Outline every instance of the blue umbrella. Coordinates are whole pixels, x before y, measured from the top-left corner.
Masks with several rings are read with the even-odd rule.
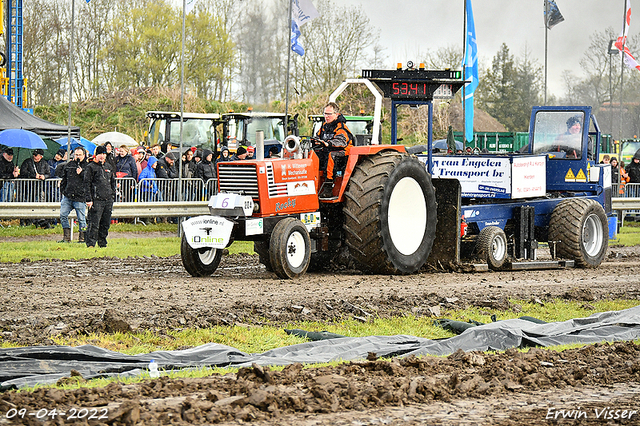
[[[47,146],[40,136],[33,132],[22,129],[8,129],[0,132],[0,144],[10,147],[33,149],[47,149]]]
[[[70,146],[71,150],[73,150],[78,147],[84,147],[90,155],[93,155],[94,150],[95,152],[96,145],[87,139],[82,137],[81,136],[79,140],[72,137]],[[63,149],[67,149],[67,143],[68,137],[64,137],[54,140],[59,144],[60,144]]]
[[[90,155],[94,155],[93,154],[97,145],[92,142],[89,140],[83,137],[80,137],[80,144],[81,142]]]

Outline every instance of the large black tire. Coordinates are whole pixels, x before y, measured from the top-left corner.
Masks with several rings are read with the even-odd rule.
[[[285,279],[290,279],[295,278],[305,273],[309,267],[310,261],[311,247],[309,234],[305,226],[300,220],[291,217],[280,220],[275,226],[270,237],[269,250],[271,267],[278,277]]]
[[[548,239],[552,248],[555,240],[556,256],[560,258],[573,259],[578,267],[598,267],[605,257],[608,246],[608,223],[606,215],[601,205],[594,200],[575,198],[562,201],[554,209],[551,216],[548,235]]]
[[[197,277],[202,277],[209,276],[215,272],[218,267],[221,260],[223,250],[219,249],[207,248],[194,249],[190,247],[183,233],[183,236],[181,242],[181,257],[183,265],[188,273],[192,276]]]
[[[268,272],[274,272],[271,264],[269,250],[269,243],[264,241],[254,241],[254,250],[259,256],[259,262],[263,264]]]
[[[500,269],[503,265],[507,257],[507,239],[505,233],[501,228],[494,226],[488,226],[481,231],[476,241],[475,251],[478,258],[486,263],[491,269],[496,270]]]
[[[437,208],[435,198],[435,190],[423,163],[413,156],[395,151],[384,151],[366,158],[355,168],[346,191],[344,208],[345,222],[345,240],[351,254],[365,271],[382,274],[407,274],[416,272],[424,265],[431,251],[435,235],[437,220]]]

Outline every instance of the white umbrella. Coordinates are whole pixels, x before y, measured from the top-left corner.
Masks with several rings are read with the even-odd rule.
[[[107,142],[110,142],[114,147],[118,147],[122,145],[125,145],[129,147],[135,147],[139,145],[137,141],[129,136],[125,134],[118,132],[108,132],[99,135],[90,142],[94,143],[97,147],[97,145],[102,145]]]

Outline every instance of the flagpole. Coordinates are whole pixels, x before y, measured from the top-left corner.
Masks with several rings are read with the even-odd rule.
[[[464,4],[463,25],[463,81],[466,81],[467,42],[467,1],[463,0]],[[465,90],[466,84],[463,84],[462,89],[462,108],[463,126],[462,128],[463,138],[466,147],[466,88]]]
[[[545,19],[544,25],[545,31],[545,52],[544,59],[545,63],[544,67],[545,71],[544,76],[544,105],[547,106],[547,95],[548,61],[548,22],[549,18],[548,13],[549,12],[547,0],[544,0],[544,11],[545,11],[544,15]]]
[[[289,96],[290,73],[291,51],[291,37],[292,15],[292,0],[289,1],[288,22],[288,35],[287,48],[288,52],[287,59],[286,87],[285,102],[285,126],[287,130],[289,125],[288,118]]]
[[[618,139],[621,140],[622,139],[623,111],[623,96],[624,92],[623,87],[623,83],[625,55],[624,53],[625,51],[626,39],[625,35],[626,27],[626,15],[627,11],[626,4],[626,0],[623,0],[623,22],[622,43],[621,58],[622,56],[621,65],[620,90],[620,103],[619,126],[619,132]]]
[[[182,201],[182,170],[183,166],[182,161],[183,144],[184,102],[184,62],[186,38],[186,0],[183,0],[182,27],[181,56],[181,78],[180,117],[180,129],[179,152],[177,161],[179,162],[178,167],[178,201]],[[181,236],[181,226],[179,226],[178,235]]]
[[[71,136],[72,105],[73,81],[73,60],[74,38],[74,28],[75,0],[72,0],[71,30],[70,40],[69,61],[69,95],[68,118],[68,128],[67,151],[67,160],[70,161],[71,159],[71,155],[70,150],[71,144],[70,140]]]

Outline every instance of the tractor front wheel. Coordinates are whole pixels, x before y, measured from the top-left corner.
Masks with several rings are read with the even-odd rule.
[[[183,265],[188,273],[195,277],[202,277],[209,276],[215,272],[219,265],[222,255],[222,250],[213,248],[201,248],[195,249],[190,246],[183,233],[181,244],[181,257]]]
[[[276,224],[272,232],[269,245],[270,262],[271,266],[278,277],[285,279],[290,279],[295,278],[305,273],[309,267],[310,259],[311,247],[309,234],[305,226],[300,220],[290,217],[281,220]]]

